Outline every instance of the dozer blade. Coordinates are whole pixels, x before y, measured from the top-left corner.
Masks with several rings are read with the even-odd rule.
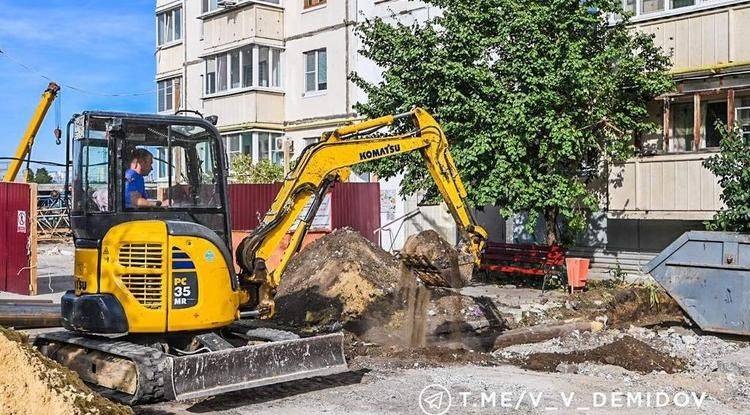
[[[348,370],[343,349],[343,334],[339,333],[306,338],[278,341],[183,356],[173,356],[149,347],[125,341],[86,336],[66,331],[41,334],[34,342],[42,353],[77,372],[84,381],[97,386],[97,390],[109,397],[130,405],[165,400],[179,400],[195,398],[266,385],[345,372]]]
[[[344,372],[348,370],[344,355],[342,334],[338,333],[307,338],[281,341],[174,358],[173,363],[173,382],[175,400],[189,399],[243,389],[306,378],[331,375]]]

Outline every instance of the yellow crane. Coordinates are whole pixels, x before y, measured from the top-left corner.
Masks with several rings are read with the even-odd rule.
[[[25,159],[33,146],[35,138],[39,130],[50,107],[56,98],[60,88],[56,83],[50,82],[47,88],[42,95],[41,99],[28,125],[4,176],[3,182],[14,182],[17,176]]]
[[[167,399],[186,399],[308,377],[328,375],[347,370],[341,333],[304,338],[264,327],[251,329],[239,319],[273,316],[274,295],[288,263],[298,248],[331,184],[347,179],[354,164],[418,151],[444,199],[477,265],[488,233],[475,221],[465,200],[467,196],[441,127],[427,111],[417,108],[407,113],[370,120],[325,133],[318,144],[307,147],[287,174],[282,187],[260,225],[233,252],[227,192],[228,161],[221,136],[214,125],[199,117],[145,115],[105,112],[83,112],[68,123],[68,146],[72,145],[73,195],[70,215],[75,245],[74,287],[61,300],[63,324],[67,330],[42,334],[35,341],[42,353],[77,371],[83,380],[104,387],[114,397],[129,404]],[[270,271],[265,264],[294,224],[298,223],[279,265]],[[371,133],[400,121],[411,128],[407,133],[380,138]],[[157,172],[156,192],[149,196],[142,179],[153,170]],[[303,218],[301,213],[311,200],[311,208]],[[235,273],[235,261],[242,271]]]

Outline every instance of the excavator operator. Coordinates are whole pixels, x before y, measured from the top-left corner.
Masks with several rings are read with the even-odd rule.
[[[126,208],[151,207],[157,207],[161,206],[161,202],[157,200],[148,200],[148,195],[146,191],[144,177],[148,175],[152,170],[153,162],[153,155],[146,149],[138,148],[133,151],[130,167],[125,173],[125,180],[124,199]]]

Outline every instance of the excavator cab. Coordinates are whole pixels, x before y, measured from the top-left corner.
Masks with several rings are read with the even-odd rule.
[[[239,305],[238,283],[231,254],[231,232],[227,212],[226,157],[218,131],[207,121],[197,117],[144,115],[101,112],[88,112],[74,118],[72,136],[69,140],[72,148],[72,189],[71,224],[75,245],[75,292],[67,293],[63,299],[63,320],[67,329],[83,332],[106,334],[143,333],[165,333],[183,330],[199,330],[225,326],[236,319]]]
[[[226,187],[227,161],[219,133],[208,121],[195,117],[143,115],[101,112],[88,112],[74,118],[72,138],[72,195],[71,216],[75,241],[83,244],[102,239],[108,230],[117,224],[141,220],[169,220],[193,222],[207,228],[227,245],[231,242],[230,224],[226,211]],[[127,176],[137,150],[149,152],[152,160],[150,171],[141,173],[145,188],[146,198],[154,203],[136,206],[131,203]]]

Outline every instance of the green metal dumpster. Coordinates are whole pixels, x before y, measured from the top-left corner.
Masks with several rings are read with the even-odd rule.
[[[750,335],[750,235],[726,232],[690,231],[685,233],[672,243],[644,267],[644,272],[651,275],[681,307],[686,314],[704,331],[744,335]]]

